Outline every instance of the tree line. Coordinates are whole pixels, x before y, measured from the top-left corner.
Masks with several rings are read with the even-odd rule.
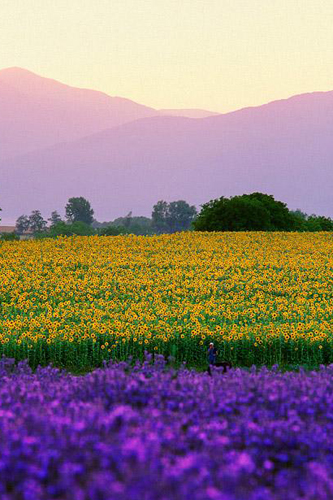
[[[120,217],[112,221],[100,223],[94,219],[94,211],[89,201],[83,197],[71,197],[65,207],[65,220],[61,217],[58,211],[53,211],[50,218],[46,220],[39,210],[33,210],[30,215],[22,215],[16,220],[15,233],[1,235],[2,239],[11,240],[30,235],[37,238],[79,235],[86,235],[115,236],[121,234],[151,235],[189,230],[197,212],[195,207],[182,200],[172,202],[158,201],[153,208],[151,218],[140,216],[133,216],[131,212],[124,217]]]
[[[22,215],[17,219],[15,232],[11,234],[3,234],[1,239],[18,239],[21,235],[30,234],[37,238],[78,235],[86,235],[115,236],[121,234],[149,235],[171,233],[190,230],[201,231],[333,231],[333,219],[324,216],[308,215],[299,210],[293,211],[289,210],[286,204],[277,200],[271,195],[256,192],[228,198],[223,196],[202,205],[200,212],[183,200],[168,202],[160,200],[153,207],[151,217],[133,216],[131,212],[124,217],[120,217],[112,221],[100,223],[94,219],[94,212],[89,201],[83,197],[73,197],[69,199],[65,207],[65,220],[63,220],[57,211],[53,211],[50,218],[45,220],[39,210],[32,211],[30,215]]]

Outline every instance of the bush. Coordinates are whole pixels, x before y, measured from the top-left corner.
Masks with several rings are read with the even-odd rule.
[[[224,197],[209,202],[203,205],[201,211],[193,224],[195,230],[200,231],[289,231],[295,229],[295,222],[293,216],[284,203],[276,200],[270,195],[259,193],[253,193],[248,195],[236,196],[229,199]]]
[[[100,229],[98,233],[101,236],[116,236],[122,234],[126,234],[127,232],[124,226],[116,226],[110,225],[106,227]]]
[[[12,233],[5,233],[1,234],[1,240],[4,241],[17,241],[19,240],[19,236],[14,232],[10,232]]]
[[[95,234],[95,230],[92,227],[85,223],[80,221],[73,222],[72,224],[67,224],[62,221],[51,227],[48,233],[48,237],[67,236],[78,235],[83,236],[87,236]]]
[[[326,231],[333,231],[333,220],[330,218],[322,216],[310,215],[310,216],[304,213],[299,210],[291,212],[294,218],[295,224],[295,229],[298,231],[307,231],[311,232]]]

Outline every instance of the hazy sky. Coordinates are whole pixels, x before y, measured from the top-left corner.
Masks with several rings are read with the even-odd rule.
[[[197,107],[223,112],[249,105],[254,105],[304,92],[333,89],[333,0],[0,0],[0,68],[19,66],[75,86],[94,88],[115,95],[120,95],[157,108],[166,107],[178,108]]]

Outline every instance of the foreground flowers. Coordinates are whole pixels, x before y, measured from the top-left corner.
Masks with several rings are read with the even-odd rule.
[[[158,358],[154,366],[147,360],[143,366],[112,365],[81,377],[76,377],[51,368],[38,369],[34,375],[24,362],[14,369],[11,359],[0,362],[0,496],[2,500],[144,500],[258,500],[331,499],[333,495],[333,367],[322,368],[317,372],[298,373],[294,372],[280,373],[263,369],[259,371],[232,370],[223,376],[215,372],[211,379],[207,374],[184,370],[166,370],[162,359]]]

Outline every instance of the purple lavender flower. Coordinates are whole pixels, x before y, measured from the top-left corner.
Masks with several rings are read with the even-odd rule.
[[[141,367],[114,363],[79,378],[52,368],[39,368],[34,374],[24,362],[15,367],[11,360],[0,360],[0,498],[6,500],[188,500],[260,500],[333,499],[333,366],[303,373],[262,370],[232,370],[223,375],[215,371],[213,377],[183,368],[175,373],[159,357],[155,366],[147,359]]]

